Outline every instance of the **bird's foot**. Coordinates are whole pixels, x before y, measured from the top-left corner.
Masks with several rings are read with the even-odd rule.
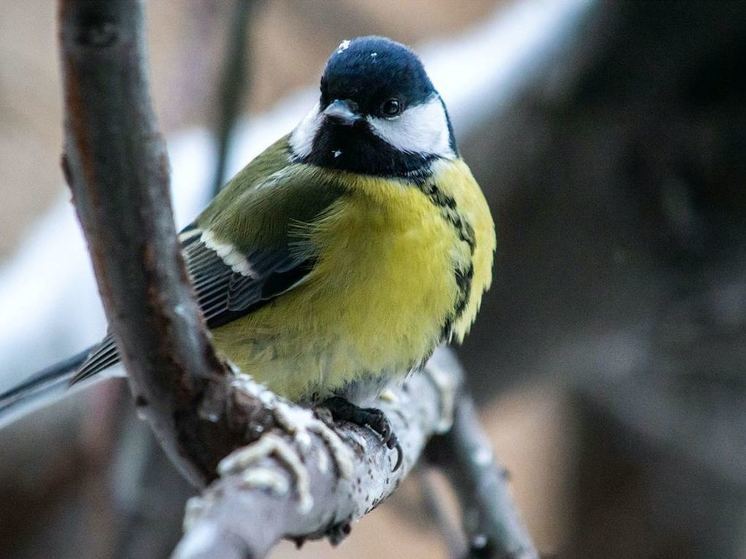
[[[328,528],[325,534],[333,546],[339,545],[351,532],[351,525],[349,521],[344,521],[339,523],[335,524]]]
[[[218,466],[220,476],[241,475],[243,485],[271,490],[281,495],[290,489],[287,480],[261,463],[270,456],[283,463],[291,475],[298,495],[299,511],[308,512],[313,505],[312,490],[308,468],[308,452],[312,447],[314,435],[322,441],[328,452],[318,452],[318,469],[326,470],[330,456],[341,478],[350,479],[354,473],[353,451],[340,436],[311,410],[290,403],[270,392],[249,378],[235,377],[233,384],[236,389],[259,399],[271,413],[279,431],[264,432],[265,426],[261,431],[251,432],[254,442],[233,452],[222,460]]]
[[[403,453],[397,437],[383,411],[376,408],[362,408],[350,402],[344,398],[338,396],[327,399],[322,405],[329,410],[335,420],[341,420],[348,421],[360,426],[367,426],[379,435],[386,446],[390,449],[396,449],[397,453],[397,458],[393,470],[396,471],[401,465],[403,457]]]
[[[312,410],[292,404],[253,381],[248,375],[237,374],[233,381],[233,385],[236,389],[259,399],[271,412],[277,426],[292,437],[294,442],[302,453],[306,453],[312,444],[312,435],[318,436],[324,443],[341,477],[349,480],[354,473],[353,454],[352,450],[329,425]],[[321,469],[326,468],[326,455],[319,456]],[[253,434],[258,439],[266,437],[269,433],[262,434],[263,430]]]

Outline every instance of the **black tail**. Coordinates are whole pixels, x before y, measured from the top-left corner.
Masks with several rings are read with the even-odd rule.
[[[4,426],[34,410],[61,397],[67,390],[76,374],[94,348],[90,348],[36,373],[17,386],[0,395],[0,427]]]

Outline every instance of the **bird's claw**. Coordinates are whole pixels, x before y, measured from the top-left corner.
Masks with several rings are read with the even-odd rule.
[[[379,435],[386,446],[390,449],[396,449],[397,453],[397,458],[393,470],[394,471],[398,470],[402,463],[403,457],[403,452],[397,436],[393,431],[390,424],[383,411],[376,408],[362,408],[341,397],[332,397],[325,401],[323,405],[329,410],[335,420],[345,420],[360,426],[367,426]]]

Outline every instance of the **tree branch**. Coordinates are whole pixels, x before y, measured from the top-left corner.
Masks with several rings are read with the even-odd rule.
[[[330,440],[323,427],[306,440],[279,430],[265,434],[265,440],[273,440],[270,452],[253,456],[252,448],[239,450],[221,462],[222,476],[202,496],[191,501],[185,523],[187,532],[174,556],[180,559],[247,557],[263,557],[280,538],[287,537],[299,540],[326,534],[334,543],[344,537],[349,530],[349,524],[374,508],[394,491],[415,464],[428,439],[451,425],[453,394],[460,389],[462,380],[460,368],[451,366],[453,358],[448,350],[440,348],[429,362],[424,373],[411,376],[403,386],[393,382],[373,404],[385,412],[401,443],[404,457],[401,468],[393,472],[396,457],[371,430],[347,423],[337,426]],[[294,465],[292,455],[302,456],[302,461]],[[279,413],[284,415],[282,408],[287,404],[279,403]]]
[[[416,471],[418,479],[422,501],[422,507],[435,525],[443,540],[447,551],[447,557],[454,559],[460,559],[466,554],[467,546],[465,535],[450,513],[445,499],[436,483],[436,470],[440,470],[433,464],[427,464],[422,461]]]
[[[192,292],[174,229],[168,189],[169,181],[168,162],[148,96],[141,3],[124,0],[89,2],[82,0],[61,0],[59,10],[66,113],[64,170],[89,247],[106,314],[128,372],[136,402],[149,419],[166,450],[189,478],[198,485],[213,476],[217,460],[246,439],[226,415],[227,387],[225,370],[214,354]]]
[[[431,440],[427,449],[428,457],[446,471],[460,501],[465,532],[469,541],[469,558],[538,559],[539,555],[518,513],[507,484],[507,472],[496,461],[487,438],[480,425],[471,396],[461,391],[455,406],[455,414],[452,428],[447,432]]]
[[[248,87],[248,63],[250,58],[247,54],[250,17],[257,7],[258,0],[234,0],[234,5],[230,12],[230,22],[220,75],[220,80],[215,131],[216,137],[216,159],[212,190],[215,196],[224,185],[229,152],[235,123],[240,111],[241,101]]]

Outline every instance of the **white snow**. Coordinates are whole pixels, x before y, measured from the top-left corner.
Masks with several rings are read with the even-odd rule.
[[[272,433],[268,433],[261,437],[255,442],[248,446],[240,448],[221,460],[218,466],[218,472],[222,477],[238,473],[245,479],[251,470],[249,467],[270,456],[274,456],[287,467],[294,479],[294,486],[298,495],[298,507],[300,512],[308,512],[313,506],[313,498],[311,494],[309,473],[297,450],[283,438]]]

